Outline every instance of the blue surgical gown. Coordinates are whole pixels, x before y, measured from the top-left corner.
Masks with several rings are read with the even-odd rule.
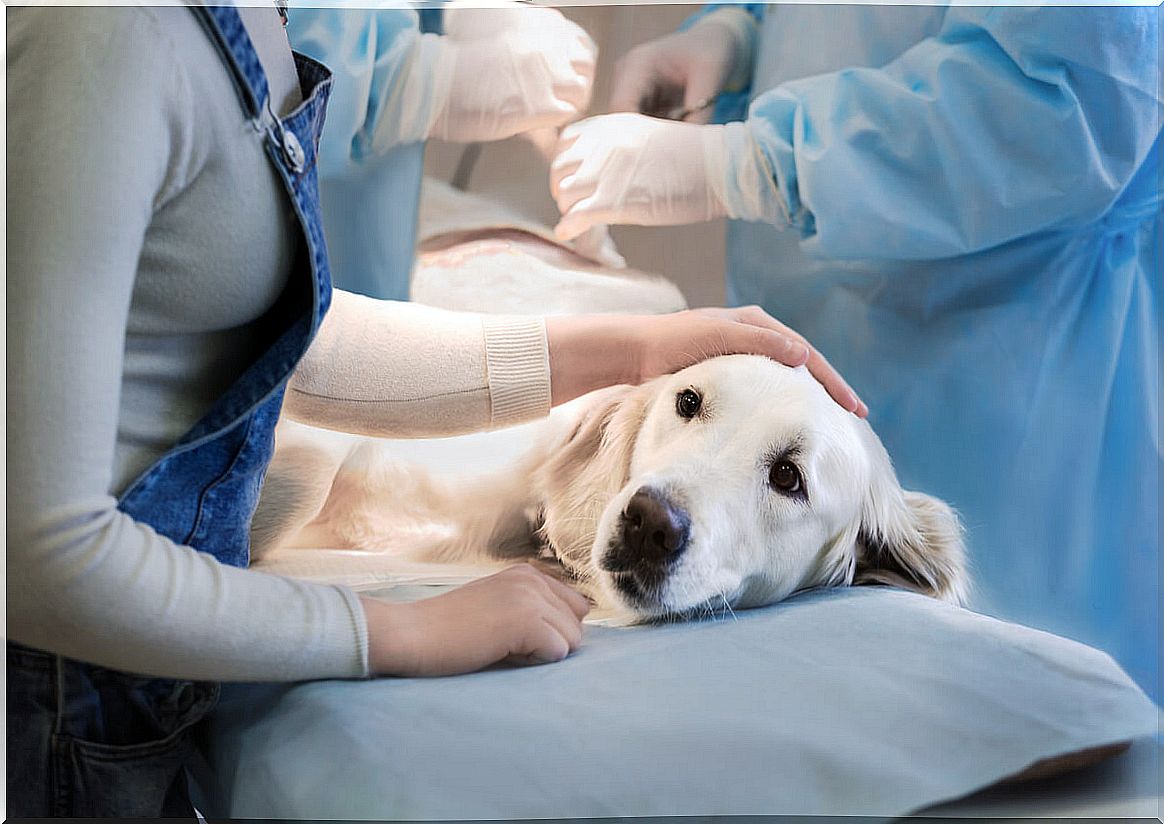
[[[295,49],[331,67],[335,77],[321,140],[319,171],[321,203],[333,280],[339,288],[383,299],[407,299],[414,252],[424,149],[423,139],[399,142],[377,138],[386,131],[377,127],[396,84],[403,82],[416,38],[440,24],[432,10],[416,11],[406,7],[381,9],[339,8],[294,8],[289,13],[288,36]]]
[[[848,378],[865,401],[905,485],[948,499],[965,519],[977,608],[1089,642],[1109,652],[1158,701],[1160,444],[1159,433],[1159,360],[1161,216],[1159,8],[1125,7],[964,8],[806,5],[770,6],[763,13],[747,122],[789,210],[777,224],[733,222],[729,227],[728,294],[732,303],[758,303],[806,335]]]

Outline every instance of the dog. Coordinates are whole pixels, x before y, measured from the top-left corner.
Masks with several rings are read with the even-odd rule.
[[[681,619],[770,604],[810,588],[878,584],[900,587],[959,604],[965,601],[969,584],[959,519],[947,504],[926,494],[902,490],[884,447],[867,422],[840,408],[804,368],[790,368],[760,356],[735,355],[714,358],[638,386],[618,386],[592,393],[554,417],[542,439],[509,469],[491,476],[443,480],[392,458],[375,438],[331,442],[307,429],[283,426],[253,524],[253,553],[258,559],[276,548],[321,547],[378,551],[426,562],[516,561],[536,559],[552,565],[600,607],[643,621]]]

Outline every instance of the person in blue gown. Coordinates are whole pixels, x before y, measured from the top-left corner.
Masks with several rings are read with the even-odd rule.
[[[1156,7],[970,7],[797,4],[708,8],[677,33],[638,46],[619,63],[611,107],[623,112],[583,120],[564,130],[551,174],[566,239],[596,223],[674,224],[729,217],[727,283],[731,303],[757,303],[799,329],[849,378],[870,407],[870,420],[893,456],[903,483],[952,501],[965,521],[979,609],[1080,639],[1108,651],[1158,700],[1160,440],[1159,436],[1161,176],[1160,10]]]

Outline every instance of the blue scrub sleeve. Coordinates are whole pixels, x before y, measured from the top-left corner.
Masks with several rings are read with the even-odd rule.
[[[756,98],[745,123],[762,169],[765,164],[788,210],[761,218],[800,229],[808,253],[843,259],[931,259],[975,252],[1042,231],[1071,230],[1097,222],[1120,195],[1144,161],[1161,128],[1158,8],[952,8],[939,31],[882,68],[854,68],[788,82]],[[744,197],[729,181],[728,200]]]
[[[379,154],[391,148],[376,131],[383,117],[399,117],[397,92],[408,82],[421,38],[420,23],[417,11],[407,8],[385,8],[373,10],[353,8],[301,8],[290,11],[287,34],[295,49],[328,65],[335,75],[320,152],[320,171],[324,178],[342,174],[353,164],[372,154]],[[425,111],[410,111],[408,119],[417,125],[396,124],[389,130],[400,137],[399,143],[422,141],[429,114]],[[416,97],[423,108],[425,95],[419,93]]]

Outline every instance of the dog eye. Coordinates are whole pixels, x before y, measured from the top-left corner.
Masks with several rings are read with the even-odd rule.
[[[702,398],[697,392],[689,388],[683,390],[677,394],[676,405],[676,410],[678,415],[683,418],[688,419],[694,418],[699,411],[702,403]]]
[[[769,473],[769,482],[772,488],[784,494],[795,495],[802,492],[802,483],[800,473],[796,465],[786,460],[780,460],[773,464]]]

